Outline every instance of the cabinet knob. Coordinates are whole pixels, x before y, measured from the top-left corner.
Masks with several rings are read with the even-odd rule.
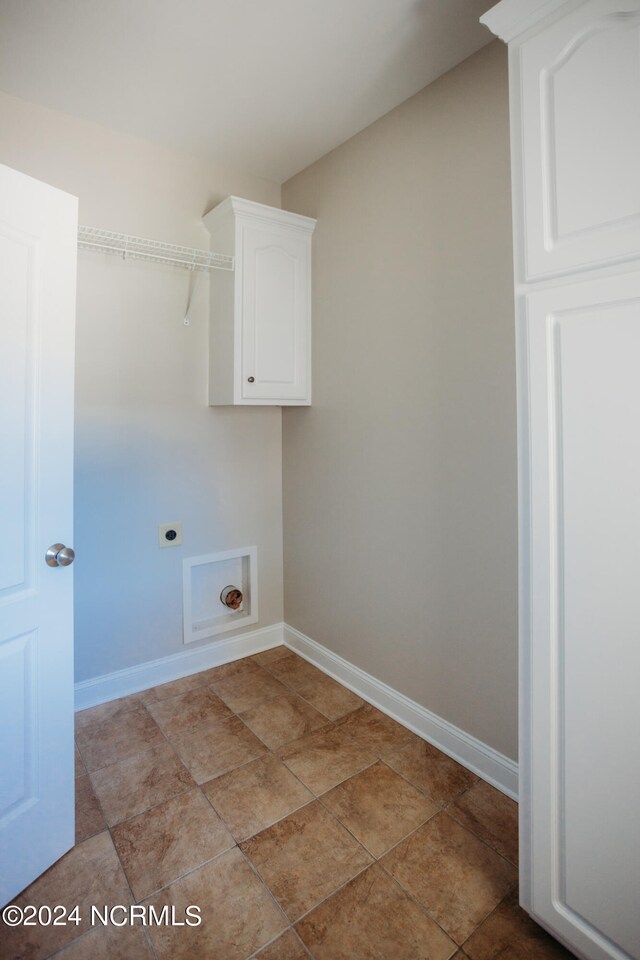
[[[255,382],[255,378],[252,376],[248,377],[248,383],[253,383]]]

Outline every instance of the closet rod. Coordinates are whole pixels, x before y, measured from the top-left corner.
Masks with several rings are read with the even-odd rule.
[[[234,271],[234,257],[138,237],[130,236],[87,226],[79,225],[78,230],[78,245],[80,249],[93,250],[128,258],[172,264],[190,270],[203,270],[218,269]]]

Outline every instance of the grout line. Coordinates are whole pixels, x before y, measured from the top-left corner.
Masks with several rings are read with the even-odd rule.
[[[154,803],[142,810],[111,825],[107,823],[106,828],[111,831],[116,829],[162,806],[199,788],[198,784],[194,782],[191,786],[187,786],[182,790],[163,799],[156,803]]]
[[[259,946],[246,960],[254,960],[254,958],[259,957],[259,955],[262,951],[275,944],[281,937],[285,936],[288,931],[292,929],[289,925],[285,930],[279,933],[269,941]]]
[[[153,960],[158,960],[156,951],[152,940],[150,934],[149,930],[144,924],[142,928],[145,938],[150,949]]]
[[[279,934],[274,938],[261,946],[246,959],[249,960],[259,960],[261,952],[278,942],[279,939],[285,936],[289,932],[292,934],[305,953],[305,955],[313,960],[313,956],[308,949],[293,926],[290,923],[286,930]]]
[[[114,842],[111,834],[111,830],[106,824],[105,827],[100,833],[108,832],[115,853],[126,884],[129,890],[131,897],[131,904],[137,903],[130,883]],[[90,926],[88,929],[81,933],[78,937],[74,938],[64,945],[57,951],[53,954],[47,954],[46,960],[50,960],[61,953],[64,949],[86,937],[97,928]],[[121,929],[112,924],[109,924],[104,928],[99,929]],[[142,925],[135,923],[133,924],[127,923],[126,928]],[[155,952],[151,944],[152,956],[157,960]],[[73,849],[82,844],[74,844]],[[96,837],[98,834],[94,834]],[[86,838],[87,840],[92,838]],[[85,841],[81,841],[83,844]]]
[[[511,894],[514,890],[509,890],[501,899],[486,915],[475,927],[471,934],[466,938],[460,946],[461,950],[476,933],[483,924],[489,920],[489,919],[498,909]]]
[[[202,788],[202,784],[200,787],[206,800],[208,801],[214,811],[220,818],[238,846],[249,841],[259,834],[285,819],[289,816],[306,806],[318,798],[300,781],[299,781],[311,796],[308,799],[282,816],[264,826],[254,833],[242,838],[236,838],[223,815],[217,808],[212,798],[207,795]],[[266,758],[260,757],[255,761],[249,761],[250,764]],[[227,772],[232,773],[241,768],[239,767]],[[206,783],[209,783],[218,778],[214,778]],[[221,777],[227,775],[222,773]],[[279,758],[273,757],[277,760]]]
[[[423,788],[413,782],[404,774],[394,768],[388,759],[381,758],[381,762],[385,764],[386,767],[403,780],[410,786],[432,803],[440,810],[444,810],[446,807],[439,802]]]
[[[197,786],[201,787],[201,788],[210,783],[227,775],[232,774],[241,769],[266,758],[269,754],[270,751],[266,748],[267,752],[257,756],[225,771],[207,779]]]
[[[196,784],[201,787],[210,782],[221,777],[234,772],[256,761],[264,758],[268,753],[268,748],[266,748],[266,752],[260,754],[254,757],[228,769],[205,780],[201,783]]]
[[[76,739],[75,733],[76,733],[74,728],[74,780],[79,778],[75,776],[75,754],[76,750],[80,760],[81,767],[84,772],[79,775],[81,776],[88,775],[88,771]]]
[[[358,706],[335,718],[327,717],[328,721],[334,724],[338,725],[349,716],[361,709],[365,705],[364,701],[361,706]],[[323,716],[327,716],[316,706],[307,699],[299,692],[293,688],[290,688],[298,698],[302,700],[318,712]]]
[[[426,906],[422,903],[396,879],[386,867],[382,863],[377,862],[381,869],[385,874],[398,889],[411,901],[437,926],[454,945],[454,952],[451,956],[455,956],[455,952],[460,949],[460,946],[444,928],[440,922],[434,918]]]
[[[95,790],[93,782],[88,772],[84,775],[88,779],[92,794],[98,806],[101,817],[103,822],[101,827],[91,835],[85,837],[78,842],[75,838],[75,831],[77,827],[77,813],[76,809],[77,799],[77,781],[83,777],[78,777],[74,779],[74,846],[70,849],[73,849],[81,843],[103,832],[109,828],[104,813],[101,802]]]
[[[110,839],[119,864],[130,892],[132,903],[137,903],[132,887],[116,846],[111,829],[112,828],[108,828]]]
[[[89,769],[82,755],[81,747],[77,744],[86,769],[89,776],[92,774],[105,769],[118,763],[133,759],[143,753],[155,749],[155,747],[145,742],[144,747],[129,756],[123,757],[102,765],[92,770]],[[147,708],[145,704],[139,704],[139,706],[144,709],[146,714],[154,725],[163,735],[167,739],[156,720]],[[127,712],[121,716],[126,717],[128,713],[137,712],[138,706]],[[104,723],[109,721],[100,721]],[[93,734],[91,739],[94,739]]]
[[[106,927],[100,927],[90,926],[76,937],[64,944],[53,953],[45,955],[41,960],[54,960],[55,957],[59,957],[66,949],[86,938],[96,929],[109,930],[117,930],[122,928],[108,923]],[[127,929],[131,927],[138,927],[142,930],[150,949],[153,960],[157,960],[157,955],[145,926],[139,923],[125,925]]]
[[[433,796],[424,788],[411,780],[406,775],[399,771],[387,760],[384,761],[389,768],[411,786],[419,792],[441,810],[446,809],[446,805],[443,806],[439,801],[435,800]]]
[[[468,827],[458,821],[453,817],[451,815],[448,809],[446,809],[441,811],[442,814],[449,817],[455,824],[468,833],[482,844],[495,855],[498,857],[518,873],[518,866],[494,848],[485,840]]]
[[[489,910],[487,914],[477,923],[472,932],[463,942],[460,946],[461,950],[464,944],[467,944],[479,929],[498,909],[504,901],[512,892],[512,889],[507,892],[493,908]]]
[[[246,713],[254,709],[281,697],[284,695],[281,691],[274,694],[270,694],[250,707],[245,708],[240,711],[233,710],[233,709],[214,688],[212,684],[207,685],[215,695],[220,699],[237,718],[241,719],[241,713]]]
[[[291,921],[279,903],[269,887],[267,880],[263,877],[258,868],[253,862],[250,857],[240,846],[241,851],[262,883],[266,888],[285,916],[287,920],[288,925],[292,927],[327,900],[333,896],[354,879],[375,863],[375,859],[366,864],[351,877],[320,901],[302,914]],[[360,841],[339,821],[337,817],[322,804],[319,805],[341,826],[350,834],[359,847],[361,847],[368,856],[372,856]],[[314,796],[313,799],[303,806],[307,806],[314,802],[320,803],[319,797]],[[264,946],[258,949],[264,949]],[[281,820],[286,819],[284,816]]]
[[[415,834],[420,830],[428,823],[435,819],[437,817],[446,813],[446,811],[440,809],[416,828],[410,831],[407,835],[397,842],[394,843],[385,853],[381,855],[380,860],[388,855],[409,838]]]
[[[317,799],[323,810],[343,828],[353,839],[358,845],[364,849],[367,854],[373,858],[373,862],[367,865],[370,866],[376,862],[377,858],[365,845],[361,839],[356,836],[347,824],[346,824],[323,802],[321,797],[318,797]]]
[[[367,863],[352,876],[319,902],[295,919],[289,921],[291,926],[299,922],[310,913],[337,893],[358,876],[376,863],[375,857],[353,833],[341,822],[337,816],[322,803],[320,797],[314,795],[313,799],[303,806],[307,806],[316,801],[328,815],[343,829],[351,836],[354,841],[368,856],[374,858]],[[266,887],[270,890],[267,880],[260,873],[258,868],[254,865],[249,856],[245,854],[250,861],[254,869]]]
[[[466,830],[483,843],[498,856],[518,871],[519,867],[518,863],[511,860],[506,854],[502,853],[490,842],[482,836],[472,827],[458,820],[452,811],[452,805],[450,804],[443,810],[457,825]]]
[[[273,821],[267,824],[255,833],[236,841],[238,845],[249,843],[249,842],[262,833],[296,813],[303,809],[307,806],[316,801],[316,796],[312,794],[305,802],[294,808],[287,813]]]
[[[316,799],[320,799],[320,797],[349,780],[368,769],[380,760],[376,757],[374,760],[354,772],[349,774],[341,780],[319,793],[315,793],[308,785],[304,784],[304,781],[301,781],[310,791]],[[283,758],[282,761],[288,769],[290,769]]]
[[[476,783],[481,781],[481,779],[446,754],[442,754],[446,759],[457,766],[461,767],[466,773],[473,777],[472,783],[468,786],[462,787],[460,791],[452,796],[447,802],[443,804],[438,801],[430,794],[426,788],[414,782],[405,774],[395,768],[392,764],[393,758],[411,744],[406,744],[394,751],[393,751],[384,762],[396,773],[404,779],[408,783],[424,795],[441,809],[444,810],[459,799],[462,795],[470,790]],[[437,747],[433,747],[439,753],[443,753]],[[428,741],[422,741],[430,746],[432,746]]]
[[[285,915],[288,925],[293,927],[324,903],[345,887],[353,880],[368,869],[375,864],[375,860],[366,864],[353,875],[324,898],[294,919],[290,919],[285,912],[270,889],[266,880],[261,874],[251,859],[242,851],[247,858],[254,871],[271,895]],[[358,845],[362,847],[361,842],[357,841]],[[363,848],[368,855],[366,848]]]
[[[310,959],[313,960],[313,955],[310,949],[304,942],[297,931],[293,926],[291,929],[299,944],[301,944],[302,948]]]
[[[293,926],[290,927],[291,931],[293,935],[304,951],[311,960],[313,960],[313,955],[300,936]]]
[[[268,750],[276,756],[278,756],[277,752],[284,749],[297,740],[301,740],[308,736],[315,734],[319,734],[327,731],[335,725],[328,721],[320,727],[303,733],[299,736],[284,741],[271,746],[258,734],[253,731],[254,735],[263,743]],[[248,726],[243,718],[240,719]]]
[[[354,779],[380,762],[379,758],[377,758],[362,768],[349,775],[334,785],[323,791],[320,794],[316,795],[318,800],[322,800],[326,795],[351,780]]]
[[[417,905],[421,907],[424,911],[445,933],[454,943],[453,938],[431,914],[427,907],[423,904],[408,890],[401,883],[391,872],[389,868],[380,861],[384,858],[409,837],[418,832],[425,824],[423,823],[415,830],[410,833],[402,840],[392,846],[378,861],[379,865],[385,872]],[[514,887],[510,887],[496,906],[490,910],[488,914],[475,926],[471,934],[463,941],[466,943],[470,937],[474,934],[479,927],[513,891]],[[447,815],[446,810],[440,810],[439,814],[435,814],[424,823],[427,823],[439,815]],[[501,858],[512,867],[514,865],[504,858]],[[460,949],[462,945],[456,944],[456,948]],[[479,840],[474,834],[470,834],[475,838]],[[488,849],[493,849],[489,847]]]
[[[100,800],[96,791],[92,780],[91,779],[92,788],[100,806],[104,817],[105,823],[110,832],[116,827],[146,813],[155,808],[193,789],[193,786],[184,785],[184,789],[180,790],[158,802],[147,807],[130,816],[123,819],[114,824],[109,824]],[[164,731],[149,712],[149,716],[156,726],[162,736],[182,765],[187,771],[194,781],[194,785],[198,786],[195,781],[191,773],[182,760],[177,751],[166,735]],[[143,753],[157,749],[157,747],[152,747],[147,751],[142,751],[134,756],[139,756]],[[106,768],[98,768],[101,770]]]
[[[370,704],[357,694],[350,690],[341,683],[319,669],[316,665],[311,663],[303,658],[295,651],[288,648],[290,655],[296,656],[315,669],[321,677],[331,680],[343,689],[347,691],[362,702],[357,706],[336,718],[326,717],[330,722],[336,724],[358,710]],[[282,683],[298,697],[322,715],[327,716],[316,706],[307,699],[288,681],[272,673],[272,675]],[[264,667],[271,672],[270,667]]]
[[[293,693],[315,710],[322,714],[323,718],[327,716],[325,713],[304,697],[302,695],[292,684],[290,680],[286,680],[274,673],[273,672],[270,667],[265,667],[277,681],[278,680]],[[303,661],[315,670],[317,670],[319,675],[322,677],[328,677],[329,681],[334,679],[331,677],[314,664],[300,656],[296,651],[286,647],[289,651],[289,655],[294,656]],[[348,710],[345,714],[332,720],[330,716],[326,718],[332,723],[337,723],[338,720],[342,720],[343,717],[347,717],[349,714],[361,709],[361,707],[366,706],[366,701],[356,693],[352,695],[359,698],[357,699],[362,701],[361,706],[356,707],[352,710]],[[332,681],[337,684],[344,690],[348,690],[344,685],[336,680]],[[274,663],[278,663],[279,661],[275,659]],[[353,693],[353,691],[349,689],[349,693]]]
[[[373,857],[376,862],[382,859],[388,853],[422,827],[440,812],[439,810],[427,817],[419,823],[417,827],[414,827],[410,830],[400,839],[392,844],[379,855],[376,854],[366,846],[365,842],[358,837],[345,822],[324,803],[322,798],[334,788],[332,788],[318,798],[324,807],[358,842]],[[351,779],[353,779],[360,774],[355,774]],[[347,781],[341,782],[346,783]]]
[[[139,899],[134,901],[137,904],[142,904],[161,893],[169,888],[175,883],[182,880],[218,859],[226,855],[238,846],[235,841],[230,847],[188,869],[174,878]]]
[[[251,859],[239,845],[238,849],[248,865],[262,885],[266,890],[273,902],[284,918],[286,925],[285,930],[280,931],[279,936],[283,934],[288,926],[291,926],[291,922],[283,908],[277,899]],[[265,945],[264,945],[257,949],[262,949]]]
[[[321,900],[291,922],[294,927],[301,922],[321,906],[334,897],[365,872],[376,864],[376,860],[367,864],[359,870],[352,876]]]
[[[43,959],[44,960],[53,960],[53,958],[57,957],[67,948],[85,938],[96,928],[89,926],[89,927],[76,937],[55,950],[55,953],[47,953]]]
[[[149,710],[148,712],[152,719],[157,726],[160,731],[166,742],[172,750],[182,765],[187,771],[191,777],[194,782],[194,785],[201,789],[202,784],[198,783],[195,778],[191,770],[183,759],[176,747],[163,728],[153,716]],[[231,720],[236,719],[240,719],[237,714],[232,711],[232,716],[220,719],[213,722],[223,724]],[[250,760],[246,761],[238,766],[238,768],[231,768],[234,769],[239,769],[240,766],[243,766],[251,762],[256,759],[259,759],[259,757],[255,757]],[[185,735],[188,735],[197,732],[196,729],[185,732]],[[146,809],[151,809],[154,807],[150,807]],[[211,732],[215,732],[214,728]],[[214,777],[208,779],[216,779]],[[182,737],[182,734],[177,735]],[[228,708],[230,711],[231,709],[229,706]],[[161,804],[159,804],[152,806],[157,806]],[[206,780],[205,783],[210,781]],[[224,772],[230,772],[229,770]],[[192,789],[190,787],[186,789]],[[120,822],[126,822],[125,820]],[[200,689],[199,687],[195,689]],[[173,699],[172,697],[168,699]],[[220,774],[221,776],[225,774]],[[185,790],[181,792],[186,792]]]
[[[255,662],[259,665],[268,669],[267,664],[260,662],[257,658],[262,656],[266,653],[268,653],[274,650],[283,650],[284,652],[279,657],[271,658],[269,662],[274,663],[290,654],[291,650],[283,644],[279,645],[259,652],[255,654],[250,654],[247,659],[249,659]]]
[[[101,801],[95,790],[90,774],[87,774],[91,788],[99,808],[103,821],[103,827],[98,833],[108,832],[120,867],[123,873],[131,894],[133,897],[133,891],[132,891],[121,860],[116,847]],[[75,816],[75,804],[77,792],[74,785],[74,818]],[[75,843],[73,849],[81,844]],[[90,838],[85,838],[81,843]],[[94,836],[99,835],[94,833]]]

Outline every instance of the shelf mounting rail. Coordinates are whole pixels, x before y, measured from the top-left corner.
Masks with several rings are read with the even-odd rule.
[[[99,251],[105,253],[120,256],[124,259],[136,259],[169,264],[190,270],[204,270],[218,269],[230,271],[234,270],[234,257],[198,249],[171,244],[159,241],[121,234],[92,227],[80,225],[78,229],[78,245],[80,249]]]

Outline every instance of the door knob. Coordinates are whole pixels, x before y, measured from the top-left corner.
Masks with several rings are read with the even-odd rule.
[[[67,566],[72,564],[75,558],[75,553],[73,549],[61,543],[56,543],[49,547],[45,555],[46,564],[52,567],[63,566]]]

